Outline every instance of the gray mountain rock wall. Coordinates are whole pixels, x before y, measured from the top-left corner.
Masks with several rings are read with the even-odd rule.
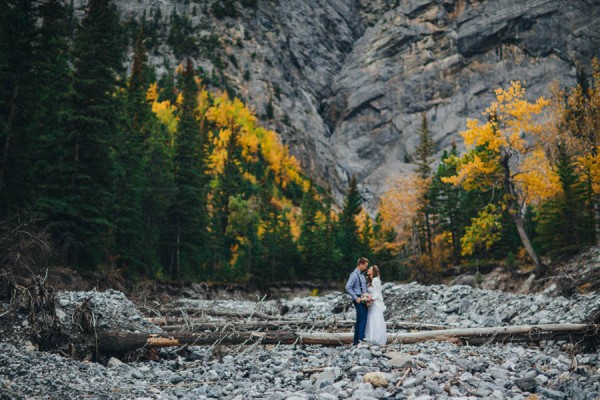
[[[455,141],[461,146],[459,132],[464,129],[467,118],[478,118],[493,98],[494,89],[507,86],[511,80],[523,80],[531,100],[547,93],[548,84],[556,80],[567,86],[575,83],[576,67],[580,63],[589,73],[592,56],[600,57],[600,0],[289,0],[259,0],[256,10],[236,5],[240,16],[218,20],[209,12],[211,2],[173,2],[162,0],[115,0],[125,20],[160,8],[165,26],[173,10],[190,18],[200,45],[212,34],[218,37],[220,46],[214,50],[225,62],[224,72],[242,99],[251,105],[267,126],[278,131],[306,172],[323,185],[332,188],[338,200],[342,200],[351,176],[357,175],[360,190],[370,209],[375,210],[380,196],[394,177],[412,170],[422,112],[426,113],[431,133],[437,146],[437,157]],[[178,63],[167,46],[163,45],[150,58],[161,72],[166,63],[172,66]],[[202,52],[194,60],[208,72],[215,68],[211,58]],[[274,119],[266,119],[266,104],[273,103]]]

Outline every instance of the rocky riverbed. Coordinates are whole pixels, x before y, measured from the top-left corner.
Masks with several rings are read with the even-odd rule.
[[[124,362],[112,357],[106,364],[76,360],[53,353],[40,351],[17,333],[27,330],[24,318],[19,329],[7,329],[2,316],[0,323],[0,399],[320,399],[472,399],[476,398],[553,399],[600,399],[599,352],[585,353],[577,351],[568,343],[544,343],[539,346],[525,346],[508,343],[477,346],[460,346],[445,342],[432,342],[386,346],[330,347],[299,345],[192,346],[160,349],[156,359]],[[452,327],[469,327],[547,323],[583,323],[600,305],[600,295],[594,293],[566,298],[543,295],[519,295],[475,289],[467,286],[424,286],[416,284],[400,285],[386,284],[384,290],[387,319],[445,325]],[[253,313],[279,318],[326,320],[354,318],[352,310],[343,311],[348,299],[341,292],[324,296],[272,301],[210,301],[199,298],[179,299],[174,306]],[[57,314],[67,323],[80,308],[74,306],[89,298],[88,307],[98,319],[96,326],[119,327],[129,331],[160,332],[160,328],[142,320],[148,310],[141,311],[118,291],[101,292],[62,292],[57,295]]]

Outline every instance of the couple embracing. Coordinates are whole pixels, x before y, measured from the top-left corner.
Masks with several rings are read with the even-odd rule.
[[[387,343],[386,325],[383,314],[386,308],[383,302],[380,274],[379,268],[375,265],[368,267],[369,262],[365,257],[360,257],[357,262],[357,268],[351,273],[346,285],[346,290],[352,298],[354,306],[356,310],[356,320],[353,344],[356,345],[361,341],[365,340],[378,343],[382,345]]]

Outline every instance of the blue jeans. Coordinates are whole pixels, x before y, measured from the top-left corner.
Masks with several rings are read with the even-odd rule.
[[[356,303],[356,301],[353,301],[353,304],[356,310],[356,321],[354,331],[354,337],[353,344],[356,345],[365,338],[365,331],[368,315],[368,306],[364,303]]]

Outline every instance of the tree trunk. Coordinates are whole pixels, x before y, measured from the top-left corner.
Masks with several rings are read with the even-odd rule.
[[[523,218],[521,214],[521,210],[518,206],[518,198],[511,175],[510,166],[509,167],[510,154],[506,154],[502,156],[500,163],[502,166],[504,174],[504,180],[503,185],[509,196],[507,203],[509,215],[515,224],[522,243],[533,262],[538,276],[543,276],[545,273],[545,268],[532,245],[527,233],[524,227]]]
[[[254,318],[264,320],[276,320],[277,317],[273,315],[269,315],[263,312],[243,311],[221,310],[205,308],[191,307],[187,307],[167,308],[158,310],[163,314],[169,314],[185,312],[190,314],[191,316],[196,317],[200,315],[204,315],[234,318]]]
[[[163,330],[171,332],[176,331],[199,332],[209,331],[256,330],[280,330],[284,328],[319,329],[337,330],[342,329],[350,329],[355,325],[355,321],[351,320],[341,320],[329,321],[321,320],[317,321],[303,320],[284,320],[262,321],[243,322],[227,321],[216,321],[216,322],[201,320],[186,320],[182,318],[152,318],[147,321],[162,326]],[[388,330],[404,329],[415,330],[440,330],[445,328],[439,325],[415,323],[400,321],[389,321],[386,323]]]
[[[596,243],[597,246],[600,246],[600,195],[595,195],[592,200],[593,204],[594,216],[594,224]]]
[[[10,105],[10,109],[6,124],[6,137],[2,152],[2,159],[0,165],[0,182],[3,182],[6,173],[6,169],[8,162],[11,144],[11,140],[13,133],[13,127],[16,111],[16,101],[19,89],[19,84],[20,83],[16,82],[11,97]]]
[[[543,276],[545,273],[545,266],[541,262],[536,252],[531,243],[527,233],[524,227],[524,223],[522,218],[517,210],[511,210],[509,206],[509,211],[517,230],[522,243],[530,257],[532,258],[538,276]]]
[[[98,333],[97,341],[99,351],[126,351],[144,347],[163,347],[188,345],[241,344],[248,342],[257,342],[263,344],[293,344],[297,343],[334,346],[352,343],[354,333],[302,333],[294,332],[289,331],[259,332],[231,332],[185,333],[173,335],[107,331]],[[508,341],[513,342],[538,342],[542,340],[564,340],[577,341],[584,338],[597,342],[600,338],[600,325],[586,324],[550,324],[546,325],[533,325],[479,328],[450,329],[424,332],[398,333],[388,333],[388,344],[395,343],[415,343],[429,341],[449,341],[457,343],[479,344]]]

